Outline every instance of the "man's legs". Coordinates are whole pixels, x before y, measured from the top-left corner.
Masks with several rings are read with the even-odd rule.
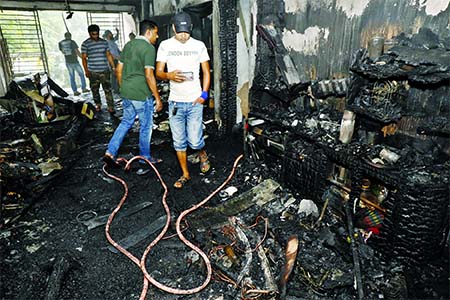
[[[140,130],[139,137],[139,143],[140,155],[148,159],[151,159],[151,141],[153,125],[153,109],[154,111],[153,102],[153,98],[151,97],[144,101],[133,101],[133,104],[139,117]]]
[[[170,127],[172,134],[173,143],[182,172],[182,178],[190,179],[189,171],[187,165],[187,157],[186,150],[187,146],[186,133],[186,108],[191,103],[177,103],[173,101],[169,101],[169,117]],[[176,187],[182,187],[183,184],[178,185],[178,186],[176,182]]]
[[[203,136],[203,105],[197,103],[190,107],[186,119],[186,124],[187,142],[190,147],[195,150],[199,150],[198,154],[200,159],[200,169],[202,173],[207,173],[210,169],[210,163],[208,157],[204,148],[205,144]]]
[[[110,78],[111,86],[112,91],[117,94],[119,93],[118,85],[116,77],[114,73],[115,72],[111,72]]]
[[[94,101],[97,107],[97,110],[101,109],[101,100],[99,91],[100,87],[100,78],[99,73],[94,72],[90,72],[90,86],[93,98]]]
[[[74,93],[76,93],[77,92],[77,88],[75,78],[75,68],[74,64],[66,63],[66,66],[68,70],[71,87]]]
[[[116,93],[117,94],[119,94],[119,89],[117,79],[115,73],[116,72],[111,72],[110,78],[112,91]],[[116,65],[118,64],[118,60],[114,59],[114,65]]]
[[[107,149],[106,153],[112,155],[115,159],[119,149],[125,136],[134,123],[136,115],[136,111],[131,101],[128,99],[123,98],[123,117],[121,122],[115,131],[108,145],[108,149]]]
[[[80,78],[81,86],[82,91],[85,92],[86,90],[86,82],[85,78],[81,65],[79,63],[75,63],[77,64],[74,64],[75,70]]]
[[[180,165],[182,172],[182,176],[188,179],[190,179],[190,175],[187,164],[187,152],[185,151],[176,151],[178,161]]]
[[[108,71],[106,71],[101,73],[101,81],[102,87],[104,91],[107,104],[109,113],[110,112],[113,112],[115,107],[112,93],[111,88],[110,76],[110,72]]]

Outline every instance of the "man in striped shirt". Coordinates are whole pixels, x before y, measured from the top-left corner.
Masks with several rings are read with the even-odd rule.
[[[110,74],[111,74],[110,67],[113,73],[115,71],[115,67],[113,58],[109,50],[109,46],[107,41],[99,37],[100,28],[97,24],[93,24],[88,27],[89,36],[91,36],[83,42],[81,46],[82,62],[86,77],[88,77],[90,81],[90,85],[94,101],[96,105],[96,110],[101,112],[101,102],[99,90],[101,83],[103,90],[104,90],[109,112],[114,114],[114,103],[111,89]]]

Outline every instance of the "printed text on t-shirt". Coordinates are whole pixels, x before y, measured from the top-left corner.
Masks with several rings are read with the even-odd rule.
[[[192,56],[199,55],[199,52],[197,51],[191,51],[185,50],[187,51],[168,51],[168,56]]]

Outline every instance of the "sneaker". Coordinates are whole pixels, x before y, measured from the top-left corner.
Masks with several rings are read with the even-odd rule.
[[[85,93],[90,92],[90,90],[86,88],[87,89],[83,89],[82,92]]]
[[[81,93],[77,91],[75,91],[74,94],[74,96],[79,96]]]
[[[150,172],[150,169],[148,168],[139,168],[136,172],[137,175],[141,176],[146,174]]]
[[[122,167],[120,165],[111,154],[107,153],[105,153],[102,159],[108,167],[114,168],[118,168]]]

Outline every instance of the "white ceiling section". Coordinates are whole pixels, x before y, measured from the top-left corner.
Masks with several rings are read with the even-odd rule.
[[[79,3],[84,1],[77,0],[77,2],[73,3],[69,1],[70,9],[73,11],[89,11],[96,12],[94,11],[105,12],[122,12],[135,13],[136,7],[132,5],[120,5],[118,0],[114,0],[98,2],[93,3],[94,1],[86,1],[86,3]],[[34,1],[0,1],[0,9],[20,9],[53,10],[66,10],[67,6],[64,1],[58,2]]]

